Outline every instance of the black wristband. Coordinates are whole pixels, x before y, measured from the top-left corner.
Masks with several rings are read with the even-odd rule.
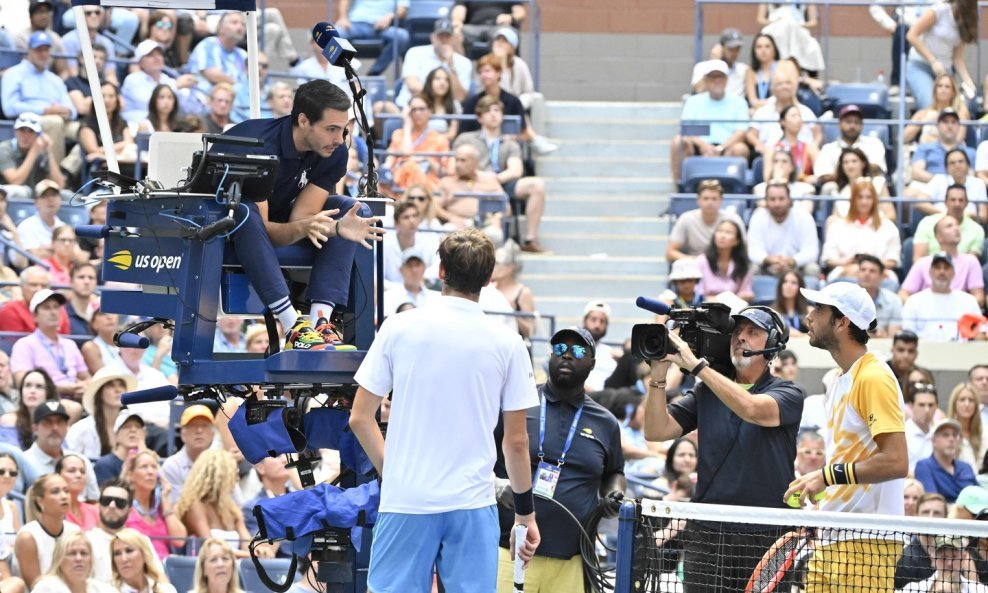
[[[516,515],[523,516],[534,513],[534,499],[531,487],[528,491],[521,493],[513,493],[515,512]]]
[[[826,485],[853,485],[857,483],[856,471],[854,463],[838,463],[824,466],[823,471],[823,477]]]
[[[709,366],[709,362],[705,358],[701,358],[698,363],[693,369],[689,371],[689,374],[695,377],[705,368]]]

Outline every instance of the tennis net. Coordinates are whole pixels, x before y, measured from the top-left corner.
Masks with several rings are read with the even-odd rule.
[[[615,590],[619,593],[648,592],[794,592],[847,592],[864,593],[900,591],[908,593],[932,591],[988,591],[981,583],[988,583],[988,522],[984,521],[772,509],[687,503],[644,499],[623,505],[619,525]]]

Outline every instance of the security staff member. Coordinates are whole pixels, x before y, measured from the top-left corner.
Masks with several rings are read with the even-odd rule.
[[[658,361],[652,361],[647,394],[644,428],[645,438],[651,441],[664,441],[698,430],[703,444],[698,449],[698,480],[693,502],[785,508],[782,497],[794,477],[797,436],[805,394],[796,384],[772,376],[769,370],[771,359],[785,346],[789,336],[788,326],[778,313],[766,307],[748,307],[733,317],[735,324],[730,343],[730,354],[737,378],[732,379],[711,368],[706,360],[695,355],[677,333],[669,332],[669,339],[678,351]],[[703,591],[722,586],[727,590],[743,590],[758,561],[781,533],[778,528],[745,526],[746,532],[734,532],[737,524],[705,525],[690,521],[684,532],[684,585],[686,591]],[[672,363],[703,382],[672,404],[666,403],[665,378]]]
[[[234,246],[239,260],[262,301],[279,320],[286,331],[285,349],[354,349],[342,345],[342,337],[330,322],[335,306],[347,304],[350,278],[357,243],[370,249],[370,241],[381,241],[384,230],[374,226],[378,219],[369,217],[369,210],[348,196],[333,195],[347,168],[350,100],[340,88],[325,80],[312,80],[297,88],[291,115],[273,119],[248,120],[229,128],[227,135],[261,139],[265,144],[260,148],[216,144],[214,151],[226,153],[276,155],[280,160],[273,194],[265,201],[246,203],[246,208],[238,208],[236,217],[239,227],[233,235]],[[298,242],[315,246],[307,296],[311,303],[310,318],[299,317],[289,295],[288,287],[280,269],[274,247]]]
[[[615,515],[626,484],[619,423],[610,412],[586,395],[584,384],[595,363],[595,342],[589,332],[582,328],[561,329],[551,338],[552,352],[549,362],[549,380],[539,391],[540,406],[526,411],[534,484],[536,519],[542,539],[526,572],[525,592],[548,593],[572,593],[584,590],[583,565],[580,553],[581,529],[568,514],[556,504],[544,499],[550,498],[563,505],[582,523],[600,504]],[[508,541],[514,518],[511,489],[507,482],[503,456],[499,455],[496,470],[501,531],[498,593],[513,592],[513,564],[508,555]],[[494,433],[499,443],[503,427],[499,425]]]

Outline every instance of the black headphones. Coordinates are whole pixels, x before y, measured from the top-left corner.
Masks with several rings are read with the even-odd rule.
[[[790,329],[783,317],[770,307],[759,305],[746,306],[741,312],[748,310],[759,310],[768,314],[772,319],[775,327],[769,330],[765,348],[757,352],[761,353],[769,362],[776,356],[778,352],[784,349],[790,337]]]

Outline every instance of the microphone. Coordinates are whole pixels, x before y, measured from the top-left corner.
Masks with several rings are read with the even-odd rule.
[[[356,51],[350,42],[340,36],[338,31],[331,23],[325,22],[320,22],[314,26],[312,32],[313,40],[319,47],[323,49],[323,54],[330,64],[352,69],[349,62],[356,56]]]
[[[178,396],[178,392],[177,387],[170,385],[153,388],[126,393],[121,397],[121,403],[126,406],[137,404],[165,401],[170,401]]]
[[[668,315],[672,309],[668,305],[658,300],[642,296],[639,296],[636,300],[636,305],[637,307],[648,311],[658,315]]]
[[[770,354],[776,353],[780,351],[785,347],[781,344],[770,348],[765,349],[752,351],[753,350],[742,350],[742,357],[747,358],[759,355]]]
[[[113,337],[113,341],[117,346],[126,348],[145,349],[149,346],[150,342],[147,337],[136,334],[123,331],[117,331]]]

